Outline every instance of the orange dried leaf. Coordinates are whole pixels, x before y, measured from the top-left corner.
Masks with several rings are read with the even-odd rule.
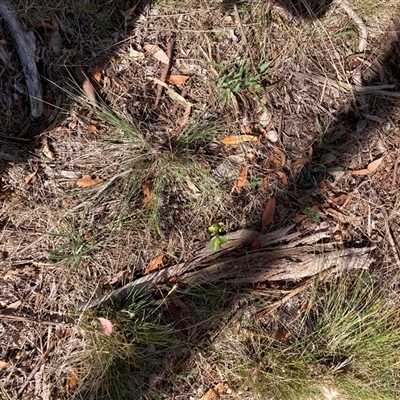
[[[67,385],[69,390],[73,389],[78,383],[78,372],[77,368],[74,368],[69,372],[67,380]]]
[[[287,177],[285,173],[281,171],[275,171],[275,172],[278,176],[282,183],[285,187],[289,187],[289,182]]]
[[[350,198],[351,197],[351,193],[347,194],[342,194],[332,199],[332,202],[338,206],[342,206],[346,204]]]
[[[249,166],[245,166],[242,170],[239,178],[236,184],[236,186],[235,188],[238,193],[240,193],[242,189],[248,182],[247,178]]]
[[[262,231],[264,231],[268,224],[269,225],[273,220],[273,219],[275,211],[276,201],[274,197],[273,197],[268,200],[268,201],[264,210],[262,218]]]
[[[215,400],[219,399],[221,394],[226,393],[226,387],[225,383],[221,382],[214,387],[215,388],[210,388],[206,393],[201,399],[202,400]]]
[[[284,342],[289,340],[292,338],[292,334],[288,331],[276,331],[274,339],[277,341]]]
[[[152,57],[161,62],[165,64],[169,64],[170,60],[166,53],[158,46],[156,45],[146,44],[144,47],[144,48],[147,52],[151,54]]]
[[[148,179],[142,184],[143,196],[143,200],[142,198],[143,205],[147,208],[151,208],[153,201],[152,184],[150,179]]]
[[[114,329],[112,322],[107,319],[100,317],[97,319],[100,321],[104,335],[110,336],[112,333]]]
[[[261,249],[261,242],[260,237],[261,235],[257,236],[256,238],[253,242],[250,247],[250,251],[254,251],[259,249],[260,247]]]
[[[162,253],[161,251],[149,264],[149,265],[145,271],[145,274],[148,274],[158,269],[162,263],[164,255],[163,251]]]
[[[367,168],[371,173],[375,171],[379,166],[383,160],[385,158],[383,157],[380,158],[375,160],[369,164]]]
[[[278,148],[279,147],[274,146],[273,148],[272,146],[272,151],[279,157],[281,161],[281,165],[282,167],[285,166],[286,161],[286,157],[283,151]]]
[[[297,216],[293,219],[297,222],[302,222],[307,219],[307,216],[303,214]]]
[[[292,163],[291,166],[292,169],[296,169],[301,167],[305,165],[309,160],[309,159],[305,157],[297,160]]]
[[[375,160],[368,165],[367,169],[363,169],[354,171],[351,172],[352,175],[357,176],[363,176],[368,175],[372,173],[378,168],[382,161],[383,161],[384,157],[382,157],[380,158]]]
[[[57,127],[54,131],[54,132],[59,133],[64,133],[69,134],[71,133],[70,129],[69,129],[65,127]]]
[[[103,183],[103,179],[96,177],[93,178],[89,175],[84,175],[84,176],[76,181],[76,185],[84,188],[98,185],[102,183]]]
[[[235,145],[240,144],[246,142],[253,142],[258,140],[258,138],[254,136],[250,135],[231,135],[233,136],[228,136],[222,139],[221,142],[222,143],[226,145]]]
[[[171,84],[180,85],[185,84],[190,77],[191,76],[183,75],[168,75],[166,81]]]
[[[7,366],[8,364],[8,362],[0,360],[0,371],[4,370]]]
[[[355,176],[365,176],[371,174],[371,172],[367,169],[364,169],[360,170],[352,171],[351,174]]]
[[[262,182],[262,186],[266,189],[268,188],[269,180],[269,175],[267,175],[263,178]]]
[[[97,62],[92,72],[92,77],[96,82],[100,82],[102,75],[102,73],[106,65],[104,61],[100,61],[102,62]]]
[[[28,184],[35,183],[36,179],[35,178],[38,171],[38,169],[35,170],[30,174],[26,177],[25,178],[25,183]]]
[[[99,133],[97,129],[96,125],[90,124],[88,128],[91,133],[97,134]]]

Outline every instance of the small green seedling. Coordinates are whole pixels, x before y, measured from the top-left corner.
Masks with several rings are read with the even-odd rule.
[[[226,243],[227,243],[228,239],[224,236],[224,223],[220,222],[216,223],[218,224],[214,224],[208,228],[209,231],[212,237],[211,238],[211,246],[213,251],[217,251],[220,249],[220,245]]]

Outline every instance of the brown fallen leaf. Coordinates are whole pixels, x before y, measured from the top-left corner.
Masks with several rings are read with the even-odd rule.
[[[336,197],[331,199],[331,200],[334,204],[338,206],[342,206],[346,204],[347,204],[348,200],[349,201],[352,194],[353,193],[350,193],[346,194],[342,194]]]
[[[100,321],[103,333],[108,336],[110,336],[112,333],[114,329],[112,322],[107,319],[100,317],[98,317],[99,322]]]
[[[300,223],[301,222],[305,221],[307,218],[307,216],[303,214],[299,215],[294,218],[295,221]]]
[[[146,44],[145,46],[144,44],[144,49],[149,53],[150,53],[152,57],[161,62],[165,64],[169,64],[170,60],[166,53],[158,46],[156,45]]]
[[[253,142],[258,141],[258,138],[256,136],[248,135],[231,135],[233,136],[228,136],[222,139],[220,142],[226,145],[235,145],[240,144],[246,142]]]
[[[296,169],[301,167],[305,165],[309,160],[310,159],[305,157],[294,161],[291,165],[292,170],[293,169]]]
[[[281,167],[284,167],[286,163],[286,157],[283,151],[278,148],[279,147],[274,146],[273,145],[272,150],[279,158],[281,163]]]
[[[98,134],[99,133],[97,128],[96,125],[90,124],[88,127],[88,129],[90,132],[94,134]]]
[[[38,166],[39,165],[35,164],[33,166],[33,172],[26,177],[25,176],[25,180],[24,178],[26,184],[31,184],[35,183],[36,179],[36,177],[38,170]]]
[[[7,362],[0,360],[0,371],[2,371],[7,367],[8,363],[9,362]]]
[[[226,393],[226,384],[223,382],[219,382],[214,388],[210,388],[206,393],[201,399],[202,400],[216,400],[220,398],[220,395]]]
[[[166,82],[167,82],[171,84],[180,85],[185,84],[190,77],[191,76],[183,75],[169,75],[168,77],[167,75]]]
[[[93,106],[97,105],[97,99],[96,92],[90,80],[85,67],[84,60],[83,56],[77,55],[74,60],[75,65],[74,68],[74,74],[77,81],[83,90],[89,101]]]
[[[106,62],[104,61],[100,61],[96,63],[93,70],[91,74],[91,77],[98,83],[100,82],[102,77],[102,73],[106,65]]]
[[[368,175],[374,172],[379,166],[383,160],[385,156],[382,157],[373,161],[368,165],[367,169],[356,170],[351,172],[352,175],[357,176],[363,176]]]
[[[74,388],[78,383],[78,372],[77,368],[72,368],[68,375],[67,382],[67,386],[68,390],[70,390]]]
[[[275,171],[275,172],[278,176],[282,183],[285,187],[289,187],[289,182],[287,177],[285,173],[281,171]]]
[[[162,263],[164,255],[163,251],[162,253],[161,251],[149,264],[145,271],[145,274],[148,274],[158,269]]]
[[[48,158],[53,161],[56,159],[54,152],[51,150],[49,142],[47,138],[45,138],[43,142],[43,146],[42,151],[44,155]]]
[[[76,185],[84,188],[94,186],[103,183],[103,179],[96,177],[93,178],[89,175],[84,175],[84,176],[76,181]]]
[[[152,183],[150,179],[147,179],[142,185],[143,197],[142,201],[144,206],[148,209],[152,207],[154,198],[152,191]]]
[[[57,127],[54,131],[54,132],[59,133],[63,133],[70,134],[71,132],[71,130],[65,127]]]
[[[252,251],[253,251],[257,250],[261,248],[261,238],[260,240],[261,235],[260,233],[260,235],[256,237],[251,245],[249,250]]]
[[[247,176],[249,167],[248,166],[244,166],[239,177],[238,181],[236,182],[235,189],[237,193],[240,193],[242,189],[248,182]]]
[[[274,336],[274,339],[277,341],[281,342],[285,342],[289,341],[292,337],[292,334],[288,331],[277,331]]]
[[[264,232],[266,227],[273,221],[275,210],[276,203],[276,199],[273,197],[268,200],[268,201],[264,210],[262,218],[262,232]]]

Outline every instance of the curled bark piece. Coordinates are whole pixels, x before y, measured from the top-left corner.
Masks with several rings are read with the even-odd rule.
[[[368,36],[369,33],[367,28],[361,17],[354,11],[347,0],[338,0],[339,5],[348,15],[354,21],[357,26],[359,30],[359,50],[360,52],[364,52],[367,46]]]
[[[28,32],[26,28],[23,24],[17,17],[12,9],[10,2],[7,0],[0,0],[0,16],[5,22],[16,47],[23,69],[25,80],[30,101],[31,115],[33,119],[40,117],[43,110],[43,93],[41,83],[38,74],[35,57],[36,45],[36,40],[33,32]]]

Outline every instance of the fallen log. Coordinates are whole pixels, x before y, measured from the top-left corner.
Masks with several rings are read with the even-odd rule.
[[[298,281],[332,269],[335,273],[352,269],[360,269],[367,268],[373,261],[371,255],[372,247],[340,249],[333,248],[328,244],[319,246],[315,243],[330,236],[327,232],[320,232],[300,238],[302,232],[288,233],[294,226],[287,227],[261,236],[256,231],[242,230],[226,235],[228,241],[219,252],[213,252],[209,243],[202,249],[188,262],[175,265],[149,274],[135,280],[122,287],[95,299],[78,304],[78,309],[82,310],[112,303],[124,299],[136,291],[151,288],[176,281],[187,287],[208,283],[216,284],[221,281],[232,284],[246,284],[267,281]],[[256,251],[247,252],[242,249],[249,245],[259,236],[262,247]],[[289,242],[294,238],[298,238],[293,242]]]
[[[29,97],[31,116],[34,120],[42,115],[43,107],[43,97],[42,86],[39,77],[36,62],[36,39],[33,32],[29,32],[23,24],[18,18],[13,10],[9,1],[7,0],[0,0],[0,16],[4,21],[16,47],[23,70],[26,85]]]

